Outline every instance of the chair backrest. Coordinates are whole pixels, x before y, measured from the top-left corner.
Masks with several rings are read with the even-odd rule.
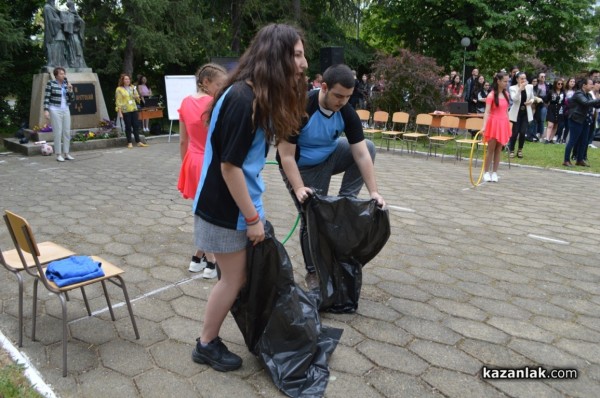
[[[480,131],[483,127],[483,119],[478,117],[472,117],[474,118],[469,118],[466,120],[465,127],[468,130],[475,130]]]
[[[57,292],[60,291],[50,285],[46,277],[42,266],[39,260],[40,252],[31,228],[28,222],[22,217],[16,214],[6,210],[5,213],[4,218],[14,243],[15,247],[18,252],[26,272],[34,277],[39,278],[47,289],[53,292]],[[23,255],[23,250],[32,255],[35,265],[35,269],[29,266]]]
[[[440,122],[440,127],[445,128],[458,128],[459,126],[459,118],[454,116],[443,116]]]
[[[405,131],[407,130],[407,128],[409,120],[409,114],[405,112],[394,112],[392,116],[392,130]],[[404,124],[404,128],[398,129],[397,124]]]
[[[376,122],[387,123],[389,118],[389,113],[384,111],[376,111],[373,116],[373,121]]]
[[[361,109],[357,110],[356,109],[356,113],[358,114],[360,120],[364,122],[368,122],[370,118],[370,111]]]
[[[40,257],[40,254],[34,235],[28,222],[22,217],[6,209],[4,218],[11,235],[15,241],[14,243],[16,248],[27,252],[36,257]],[[31,244],[31,248],[28,241],[28,237]]]
[[[409,114],[405,112],[394,112],[392,116],[392,122],[395,123],[408,123],[409,119]]]
[[[425,130],[425,134],[429,135],[433,118],[431,115],[425,113],[423,114],[418,114],[416,117],[415,123],[416,129],[415,127],[416,132],[421,132]]]
[[[378,126],[377,125],[378,123],[382,125],[381,128],[385,130],[386,128],[387,130],[387,123],[390,116],[390,114],[384,111],[375,111],[375,113],[373,113],[373,127],[377,128]]]

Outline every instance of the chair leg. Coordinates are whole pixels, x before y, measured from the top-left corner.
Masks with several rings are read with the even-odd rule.
[[[91,312],[88,300],[83,286],[81,286],[80,289],[82,294],[88,315],[89,316],[93,315],[91,313]],[[67,299],[68,301],[68,298]]]
[[[113,310],[112,306],[108,293],[105,282],[103,279],[101,282],[105,297],[107,304],[111,317],[111,318],[114,322],[116,319]]]
[[[108,281],[110,281],[118,286],[122,289],[127,306],[130,317],[136,338],[136,340],[140,338],[136,322],[134,317],[132,308],[128,293],[126,287],[125,283],[121,276],[118,275],[114,277],[119,280],[120,284],[116,282],[111,279]]]
[[[39,281],[36,277],[34,280],[33,290],[33,294],[32,315],[32,338],[31,336],[32,341],[35,341],[36,328],[37,308],[37,291],[38,281]]]
[[[23,278],[18,271],[15,275],[18,281],[18,315],[19,331],[18,346],[23,348],[23,295],[24,297],[23,288]]]
[[[67,316],[66,299],[63,294],[57,294],[60,300],[62,308],[62,346],[63,350],[62,354],[63,358],[63,377],[67,377]]]

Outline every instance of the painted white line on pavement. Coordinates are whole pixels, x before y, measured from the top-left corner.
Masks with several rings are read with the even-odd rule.
[[[391,205],[389,205],[386,207],[396,210],[401,211],[414,213],[415,211],[415,210],[408,208]]]
[[[569,244],[569,242],[563,240],[557,239],[541,236],[536,235],[532,234],[528,234],[527,236],[533,239],[535,239],[552,243],[563,244]]]
[[[5,336],[1,331],[0,334],[0,343],[3,349],[5,349],[16,363],[24,366],[24,374],[34,388],[43,396],[49,398],[57,398],[57,395],[52,390],[49,385],[44,382],[41,375],[32,364],[27,356],[19,351]]]
[[[202,278],[203,273],[199,273],[199,274],[162,287],[149,292],[145,293],[138,297],[131,299],[130,302],[133,303],[137,301],[157,294],[169,289],[180,285],[185,284],[194,280]],[[108,306],[99,310],[92,312],[91,316],[93,316],[109,311]],[[124,301],[111,305],[114,310],[127,304]],[[72,324],[85,319],[89,318],[89,316],[85,316],[80,318],[69,321],[68,324]]]

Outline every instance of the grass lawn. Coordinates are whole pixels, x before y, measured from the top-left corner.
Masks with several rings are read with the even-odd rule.
[[[14,364],[7,353],[3,351],[0,351],[0,397],[7,398],[37,398],[42,396],[37,391],[32,388],[28,380],[24,376],[22,367]]]
[[[583,167],[579,166],[569,167],[562,166],[563,159],[566,145],[562,144],[548,144],[529,142],[526,141],[523,150],[523,159],[515,157],[510,160],[512,164],[536,166],[544,168],[550,168],[561,169],[585,172],[600,173],[600,148],[596,149],[588,148],[588,162],[592,167]],[[454,160],[453,158],[456,152],[456,145],[452,140],[442,149],[438,148],[438,155],[443,151],[448,159],[450,155],[450,161]],[[423,152],[427,152],[428,144],[428,140],[421,140],[417,146],[417,151]],[[470,154],[470,150],[463,148],[462,153],[463,158],[468,158]],[[376,137],[374,142],[379,149],[381,141],[380,137]],[[505,152],[501,161],[508,161],[508,156]],[[397,151],[401,146],[402,142],[397,140],[396,145]],[[482,153],[480,148],[479,159],[482,159]],[[460,135],[456,138],[464,138],[464,135]],[[384,142],[382,147],[386,148],[386,143]],[[406,144],[402,149],[406,150]]]

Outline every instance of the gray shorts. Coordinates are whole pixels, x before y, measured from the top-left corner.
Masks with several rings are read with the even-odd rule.
[[[222,227],[209,223],[198,216],[194,214],[194,238],[196,247],[205,252],[214,253],[231,253],[239,251],[245,248],[248,242],[246,230],[234,230]]]

